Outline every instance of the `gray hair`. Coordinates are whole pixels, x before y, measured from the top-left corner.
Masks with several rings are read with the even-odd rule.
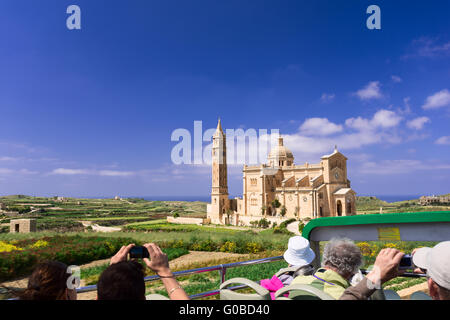
[[[332,238],[326,245],[324,249],[323,256],[323,261],[322,265],[325,266],[327,265],[336,268],[340,275],[347,274],[353,274],[357,273],[362,263],[362,255],[360,250],[353,241],[347,238]]]

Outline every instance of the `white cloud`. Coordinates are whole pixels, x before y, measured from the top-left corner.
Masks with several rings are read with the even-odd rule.
[[[398,125],[402,119],[402,117],[398,116],[395,112],[388,110],[379,110],[374,116],[371,122],[372,125],[376,127],[381,127],[385,128],[394,127]]]
[[[435,141],[435,144],[442,145],[450,145],[450,136],[443,136],[439,138]]]
[[[404,109],[400,108],[397,110],[399,114],[406,115],[410,114],[411,112],[410,97],[405,97],[404,99],[403,97]]]
[[[326,118],[310,118],[305,120],[303,124],[300,127],[300,133],[307,135],[315,135],[324,136],[343,131],[343,126],[331,122]]]
[[[75,169],[61,168],[57,168],[59,169],[55,169],[49,174],[58,175],[88,175],[109,176],[119,176],[123,177],[135,175],[137,173],[129,171],[106,170],[102,170],[80,169]]]
[[[127,171],[106,170],[101,170],[97,173],[101,176],[130,176],[135,175],[135,172]]]
[[[438,39],[434,38],[426,37],[422,37],[413,41],[411,45],[410,52],[401,58],[423,57],[430,58],[442,57],[450,55],[450,41],[441,43],[438,43]]]
[[[38,171],[34,171],[26,169],[21,169],[16,171],[18,172],[16,173],[27,175],[32,175],[40,173]]]
[[[346,126],[355,129],[363,131],[372,130],[379,128],[389,128],[397,126],[403,118],[393,111],[383,109],[378,111],[374,115],[372,119],[367,119],[359,117],[357,118],[350,118],[345,121]]]
[[[9,161],[13,162],[18,161],[22,158],[11,157],[5,156],[1,157],[0,156],[0,161]]]
[[[61,168],[57,168],[59,169],[54,169],[51,174],[62,175],[81,175],[92,174],[92,171],[84,169],[73,169]]]
[[[420,117],[416,118],[407,122],[407,126],[412,129],[419,130],[423,129],[424,125],[429,122],[431,122],[431,120],[427,117]]]
[[[337,145],[339,149],[351,150],[352,149],[358,149],[364,146],[381,143],[392,144],[396,144],[401,142],[402,138],[395,133],[395,128],[400,124],[402,117],[392,111],[383,109],[377,112],[369,119],[360,117],[347,119],[345,123],[347,129],[344,133],[344,130],[337,132],[332,136],[310,136],[300,129],[298,133],[288,135],[283,134],[286,146],[294,152],[311,155],[313,154],[318,155],[332,152],[334,145]],[[332,123],[325,119],[326,121],[320,120],[324,123]]]
[[[26,169],[16,169],[4,168],[0,168],[0,175],[13,175],[11,174],[18,175],[29,175],[38,174],[39,172]]]
[[[358,170],[362,173],[367,174],[378,174],[386,175],[401,174],[410,173],[418,171],[441,170],[450,170],[450,164],[444,163],[437,161],[406,160],[405,160],[385,160],[378,162],[366,162],[361,165]]]
[[[10,174],[14,173],[14,170],[7,168],[0,168],[0,174],[4,175],[6,174]]]
[[[380,82],[378,81],[372,81],[365,87],[359,90],[355,93],[354,94],[356,95],[362,100],[378,99],[383,97],[383,96],[380,89]]]
[[[323,93],[320,99],[321,101],[325,103],[330,102],[335,99],[335,94],[331,94]]]
[[[427,98],[424,105],[421,107],[426,110],[429,109],[435,109],[447,106],[450,106],[450,91],[446,89],[444,89],[428,97]]]
[[[392,74],[391,78],[393,82],[397,83],[401,83],[402,81],[402,80],[399,76],[393,75]]]

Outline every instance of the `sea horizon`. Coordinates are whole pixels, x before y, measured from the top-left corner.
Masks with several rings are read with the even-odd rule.
[[[139,198],[150,201],[188,201],[192,202],[196,201],[205,202],[210,202],[210,195],[204,196],[182,196],[178,195],[174,196],[161,196],[119,196],[124,199],[129,198]],[[421,195],[371,195],[366,194],[357,196],[361,197],[375,197],[380,200],[385,201],[389,203],[409,200],[413,200],[418,199]],[[63,196],[68,198],[89,199],[111,199],[116,196]],[[54,197],[52,196],[31,196],[34,197]],[[1,195],[1,197],[11,196],[13,195]],[[231,199],[239,196],[232,195],[234,196],[230,196]]]

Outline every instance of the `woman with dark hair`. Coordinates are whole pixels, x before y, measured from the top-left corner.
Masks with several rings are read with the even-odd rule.
[[[72,273],[68,273],[68,267],[63,263],[55,261],[47,261],[36,266],[28,280],[28,285],[25,291],[18,294],[19,300],[76,300],[77,296],[76,289],[69,289],[67,283],[68,279]]]

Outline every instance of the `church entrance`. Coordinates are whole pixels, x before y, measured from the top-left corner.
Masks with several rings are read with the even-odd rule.
[[[342,216],[342,204],[340,200],[338,200],[337,203],[337,214],[338,216]]]

